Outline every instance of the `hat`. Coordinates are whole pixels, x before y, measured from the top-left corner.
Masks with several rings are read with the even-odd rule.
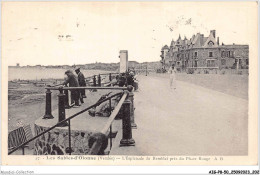
[[[80,67],[76,67],[75,70],[75,71],[80,70]]]
[[[65,74],[73,72],[71,70],[67,70],[65,73]]]

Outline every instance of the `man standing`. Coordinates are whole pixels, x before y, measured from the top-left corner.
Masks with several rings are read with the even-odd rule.
[[[85,77],[84,76],[82,72],[80,72],[80,68],[76,68],[75,71],[77,73],[78,77],[79,86],[82,87],[86,87]],[[79,89],[80,95],[80,99],[81,103],[85,103],[84,102],[83,98],[86,98],[85,91],[85,89],[81,89],[80,91]]]
[[[68,70],[64,73],[68,76],[67,77],[64,83],[62,84],[66,85],[69,84],[69,87],[79,87],[79,83],[76,76],[75,76],[71,70]],[[73,103],[75,102],[75,106],[73,107],[77,107],[81,106],[79,104],[79,90],[71,90],[71,95]]]

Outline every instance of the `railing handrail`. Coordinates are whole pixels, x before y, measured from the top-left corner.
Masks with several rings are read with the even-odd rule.
[[[100,75],[109,75],[112,74],[110,75],[116,74],[120,74],[118,73],[104,73],[102,74],[97,74]]]
[[[97,90],[101,89],[116,90],[128,90],[128,88],[126,87],[45,87],[45,89],[54,90],[78,90],[82,89]]]
[[[120,73],[102,73],[104,74],[100,74],[89,76],[90,77],[85,77],[85,79],[89,79],[95,77],[93,76],[104,75],[111,75],[109,74],[113,75],[118,74]]]
[[[114,109],[112,114],[110,115],[108,120],[103,128],[100,133],[101,134],[106,135],[106,134],[112,123],[116,117],[124,102],[127,97],[127,93],[124,93],[124,94],[117,105],[115,109]],[[97,154],[100,149],[102,145],[102,140],[97,139],[93,144],[90,149],[88,153],[88,155],[93,155]]]
[[[102,134],[106,134],[107,131],[117,115],[123,103],[127,96],[127,93],[124,93],[124,94],[121,98],[115,109],[113,111],[111,115],[110,115],[108,120],[105,125],[101,131]]]
[[[9,152],[8,151],[8,155],[9,155],[16,151],[20,148],[21,148],[30,142],[36,139],[46,133],[57,127],[59,127],[59,125],[70,120],[79,115],[100,104],[114,97],[119,95],[126,94],[125,92],[119,92],[121,93],[117,93],[98,102],[77,113],[59,122],[53,126],[46,130],[36,136],[32,138],[20,145],[15,148]]]

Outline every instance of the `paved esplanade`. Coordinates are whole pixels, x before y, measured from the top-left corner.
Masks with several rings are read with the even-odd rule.
[[[133,130],[133,137],[136,142],[136,146],[124,147],[118,147],[120,136],[116,140],[110,155],[243,155],[247,154],[247,129],[248,101],[243,99],[198,86],[188,83],[177,81],[177,90],[173,92],[170,91],[169,84],[169,79],[164,77],[138,76],[139,81],[140,91],[135,93],[134,99],[135,101],[135,120],[138,128]]]

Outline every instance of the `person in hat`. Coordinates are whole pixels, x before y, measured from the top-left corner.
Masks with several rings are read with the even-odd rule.
[[[69,84],[69,87],[79,87],[79,83],[76,76],[75,76],[71,70],[68,70],[64,73],[68,76],[67,77],[64,82],[63,84],[65,85]],[[71,90],[71,97],[73,102],[71,103],[75,103],[74,107],[78,107],[80,106],[79,101],[79,90]]]
[[[127,85],[129,85],[134,86],[134,82],[135,78],[134,79],[134,74],[131,70],[127,75]]]
[[[80,68],[76,68],[75,71],[77,73],[78,77],[79,86],[82,87],[86,87],[86,83],[84,75],[81,71],[80,73]],[[85,89],[82,89],[78,92],[80,92],[80,100],[83,104],[84,102],[83,98],[86,98],[85,91]]]
[[[120,73],[118,77],[118,83],[119,87],[123,87],[124,86],[126,81],[125,80],[125,76],[124,78],[125,74],[124,73]]]

